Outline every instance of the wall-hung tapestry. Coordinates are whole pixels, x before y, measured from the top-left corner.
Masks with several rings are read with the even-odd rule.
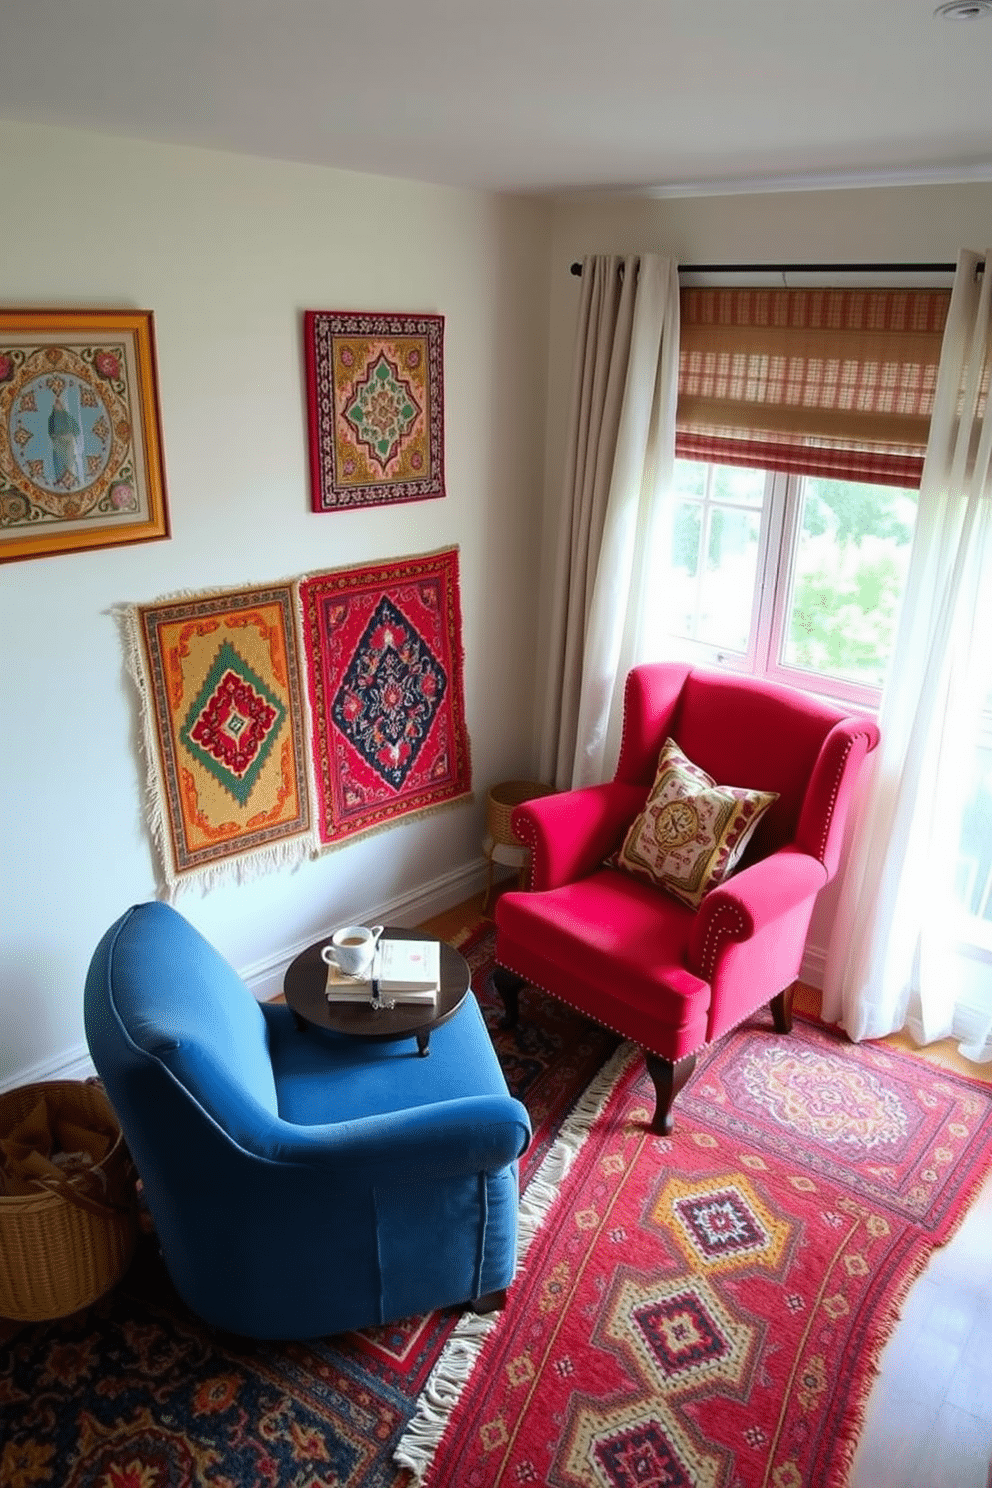
[[[418,315],[307,311],[304,315],[312,500],[313,511],[325,512],[444,496],[443,317],[435,314]]]
[[[313,575],[299,582],[303,638],[314,737],[313,750],[318,839],[325,845],[337,845],[405,816],[421,814],[471,794],[471,764],[463,695],[463,658],[457,548],[439,552]]]
[[[168,537],[168,523],[151,311],[34,311],[0,310],[0,561]]]
[[[302,859],[314,849],[308,786],[305,720],[292,584],[202,594],[122,608],[129,661],[141,700],[152,831],[161,855],[168,891],[198,879],[202,882]]]

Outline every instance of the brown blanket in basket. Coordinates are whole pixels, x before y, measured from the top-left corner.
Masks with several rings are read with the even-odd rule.
[[[70,1116],[50,1109],[48,1100],[43,1096],[26,1116],[8,1133],[0,1139],[0,1193],[10,1196],[35,1194],[45,1187],[45,1179],[70,1179],[77,1175],[91,1173],[107,1154],[116,1139],[117,1131],[113,1123],[103,1124],[93,1116],[85,1126]]]

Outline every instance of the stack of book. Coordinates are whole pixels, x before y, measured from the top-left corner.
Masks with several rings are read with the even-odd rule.
[[[348,976],[333,964],[327,967],[326,995],[329,1001],[392,1004],[435,1004],[440,984],[440,941],[398,940],[380,939],[369,970],[361,977]]]

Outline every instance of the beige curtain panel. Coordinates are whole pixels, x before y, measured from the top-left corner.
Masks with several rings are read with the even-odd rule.
[[[602,255],[585,259],[573,358],[573,378],[562,498],[558,512],[555,578],[551,601],[551,635],[545,689],[541,749],[541,778],[562,788],[571,785],[576,746],[586,633],[603,538],[629,364],[637,286],[639,256]]]

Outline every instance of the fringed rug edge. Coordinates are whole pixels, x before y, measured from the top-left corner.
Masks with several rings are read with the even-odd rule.
[[[143,796],[147,821],[154,845],[157,850],[162,873],[161,889],[171,900],[178,885],[171,852],[164,797],[164,784],[158,756],[154,710],[147,681],[140,620],[140,605],[133,603],[114,605],[111,611],[119,626],[127,671],[137,696],[139,745],[145,769]]]
[[[138,700],[138,743],[144,767],[143,804],[150,834],[158,856],[157,892],[170,903],[184,890],[197,888],[204,893],[222,881],[247,883],[278,867],[294,870],[316,855],[316,834],[312,819],[313,795],[309,799],[311,826],[274,843],[228,855],[214,864],[204,864],[190,870],[179,870],[175,864],[165,801],[166,785],[158,751],[156,716],[148,682],[140,616],[143,606],[132,601],[111,606],[110,613],[118,624],[127,672]],[[156,604],[196,599],[201,591],[178,591],[155,600]],[[209,594],[241,593],[241,589],[202,591]],[[301,686],[303,707],[308,705]],[[282,581],[283,588],[293,581]]]
[[[387,820],[363,827],[345,836],[325,840],[316,835],[310,856],[315,859],[391,829],[455,807],[473,804],[476,799],[475,791],[470,788],[458,795],[403,812]],[[316,792],[316,779],[311,777],[311,786]],[[319,798],[314,794],[314,801]]]
[[[422,1483],[449,1422],[483,1350],[486,1339],[499,1324],[502,1313],[480,1315],[467,1311],[456,1325],[417,1402],[416,1409],[392,1456],[395,1463],[412,1471],[416,1483]],[[522,1270],[533,1241],[559,1199],[560,1187],[628,1066],[640,1053],[636,1046],[626,1041],[615,1051],[577,1100],[547,1155],[520,1198],[518,1225],[517,1267]]]
[[[950,1243],[967,1218],[989,1178],[987,1170],[976,1168],[962,1188],[950,1226],[941,1239],[932,1242],[914,1260],[900,1280],[885,1306],[871,1319],[862,1353],[864,1374],[857,1398],[850,1401],[839,1431],[840,1460],[824,1488],[847,1488],[867,1423],[871,1396],[882,1373],[881,1359],[901,1321],[910,1293],[932,1263],[937,1252]],[[918,1058],[915,1052],[895,1050],[899,1054]],[[950,1071],[966,1082],[974,1077]]]

